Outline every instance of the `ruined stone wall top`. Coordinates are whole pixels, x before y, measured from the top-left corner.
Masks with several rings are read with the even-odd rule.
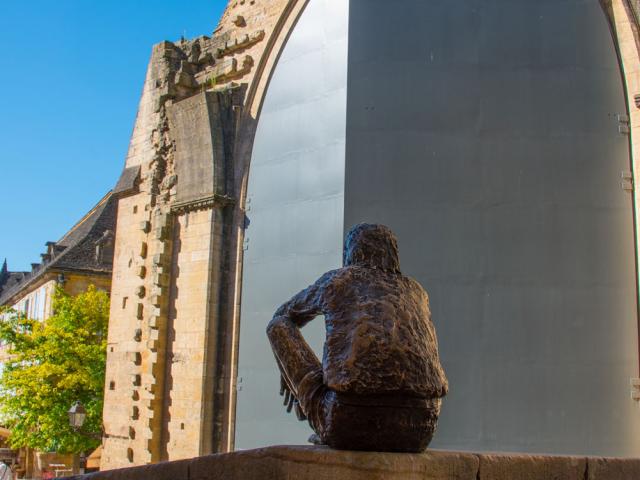
[[[191,40],[181,39],[175,43],[164,41],[153,47],[126,162],[126,167],[141,166],[141,176],[140,191],[159,196],[160,203],[169,203],[169,192],[176,182],[173,155],[174,145],[166,112],[166,107],[206,91],[224,91],[242,85],[251,93],[244,98],[249,103],[255,96],[251,94],[264,73],[269,74],[265,66],[285,20],[293,5],[306,3],[298,0],[231,0],[228,5],[217,27],[211,36],[202,35]]]

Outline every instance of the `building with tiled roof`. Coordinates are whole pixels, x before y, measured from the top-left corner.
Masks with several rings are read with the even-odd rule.
[[[46,251],[40,255],[40,262],[33,263],[31,272],[9,272],[6,259],[0,271],[0,306],[9,306],[21,311],[33,318],[44,320],[51,314],[52,295],[57,285],[62,285],[66,293],[75,294],[82,292],[91,284],[106,290],[110,290],[113,255],[113,243],[117,202],[114,194],[109,192],[79,221],[57,241],[46,242]]]

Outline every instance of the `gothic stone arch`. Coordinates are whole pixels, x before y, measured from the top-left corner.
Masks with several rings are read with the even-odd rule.
[[[115,189],[119,198],[109,336],[104,417],[105,433],[102,469],[115,468],[232,450],[234,440],[235,396],[246,193],[253,144],[261,107],[281,52],[309,0],[231,0],[212,36],[157,44],[153,49],[123,174]],[[628,0],[602,0],[619,50],[630,109],[632,157],[640,153],[640,140],[636,139],[640,118],[635,98],[640,91],[638,25]]]

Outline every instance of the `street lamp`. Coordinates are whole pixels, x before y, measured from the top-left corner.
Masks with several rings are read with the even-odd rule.
[[[72,428],[76,431],[80,430],[84,423],[86,418],[86,411],[84,407],[80,401],[76,401],[73,405],[68,411],[69,421]]]

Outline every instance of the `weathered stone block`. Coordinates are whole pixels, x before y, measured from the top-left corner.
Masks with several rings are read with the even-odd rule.
[[[169,222],[169,215],[160,213],[156,217],[155,222],[157,227],[164,227],[168,226]],[[177,176],[173,175],[166,180],[169,181],[172,185],[177,180]]]
[[[159,227],[155,229],[155,238],[158,240],[164,240],[168,237],[168,233],[169,231],[167,227]]]
[[[167,289],[159,286],[154,286],[152,289],[151,294],[157,296],[161,297],[165,295],[166,295],[166,293]]]
[[[172,243],[170,242],[161,242],[156,245],[154,249],[155,250],[157,254],[164,255],[166,256],[171,254],[170,253],[172,248]]]
[[[301,480],[500,480],[558,480],[569,479],[584,480],[636,480],[640,478],[640,459],[619,459],[517,455],[477,454],[435,451],[428,451],[423,454],[405,454],[339,451],[325,447],[305,446],[279,446],[254,450],[208,456],[174,462],[160,463],[150,466],[101,472],[73,479],[128,480],[146,479],[199,480],[288,480],[293,478]],[[151,432],[145,427],[134,433],[134,437],[150,438]],[[153,417],[153,410],[147,410],[145,414],[150,423]]]
[[[478,457],[471,454],[440,452],[430,452],[423,454],[400,454],[338,451],[323,447],[274,447],[225,455],[215,455],[194,459],[190,466],[190,480],[208,480],[220,478],[235,480],[259,479],[263,480],[290,479],[337,480],[341,479],[362,480],[475,480],[478,469]]]
[[[606,458],[588,458],[588,480],[603,480],[622,479],[627,480],[636,479],[640,479],[640,459]]]
[[[144,221],[140,222],[140,229],[145,233],[149,233],[151,229],[151,225],[149,221]]]
[[[583,480],[586,467],[586,457],[568,457],[513,455],[480,455],[480,480],[505,480],[509,479],[528,480]]]
[[[136,268],[136,273],[138,277],[143,278],[146,276],[146,267],[144,266],[140,266]]]
[[[169,278],[167,274],[155,274],[154,277],[154,284],[160,286],[164,287],[168,286],[169,282]]]
[[[166,480],[189,480],[189,474],[188,472],[190,460],[182,460],[184,461],[168,462],[126,469],[121,469],[95,473],[84,476],[70,477],[74,480],[86,479],[103,480],[126,480],[143,479]]]
[[[127,352],[126,355],[126,359],[136,365],[140,365],[142,357],[140,352]]]

